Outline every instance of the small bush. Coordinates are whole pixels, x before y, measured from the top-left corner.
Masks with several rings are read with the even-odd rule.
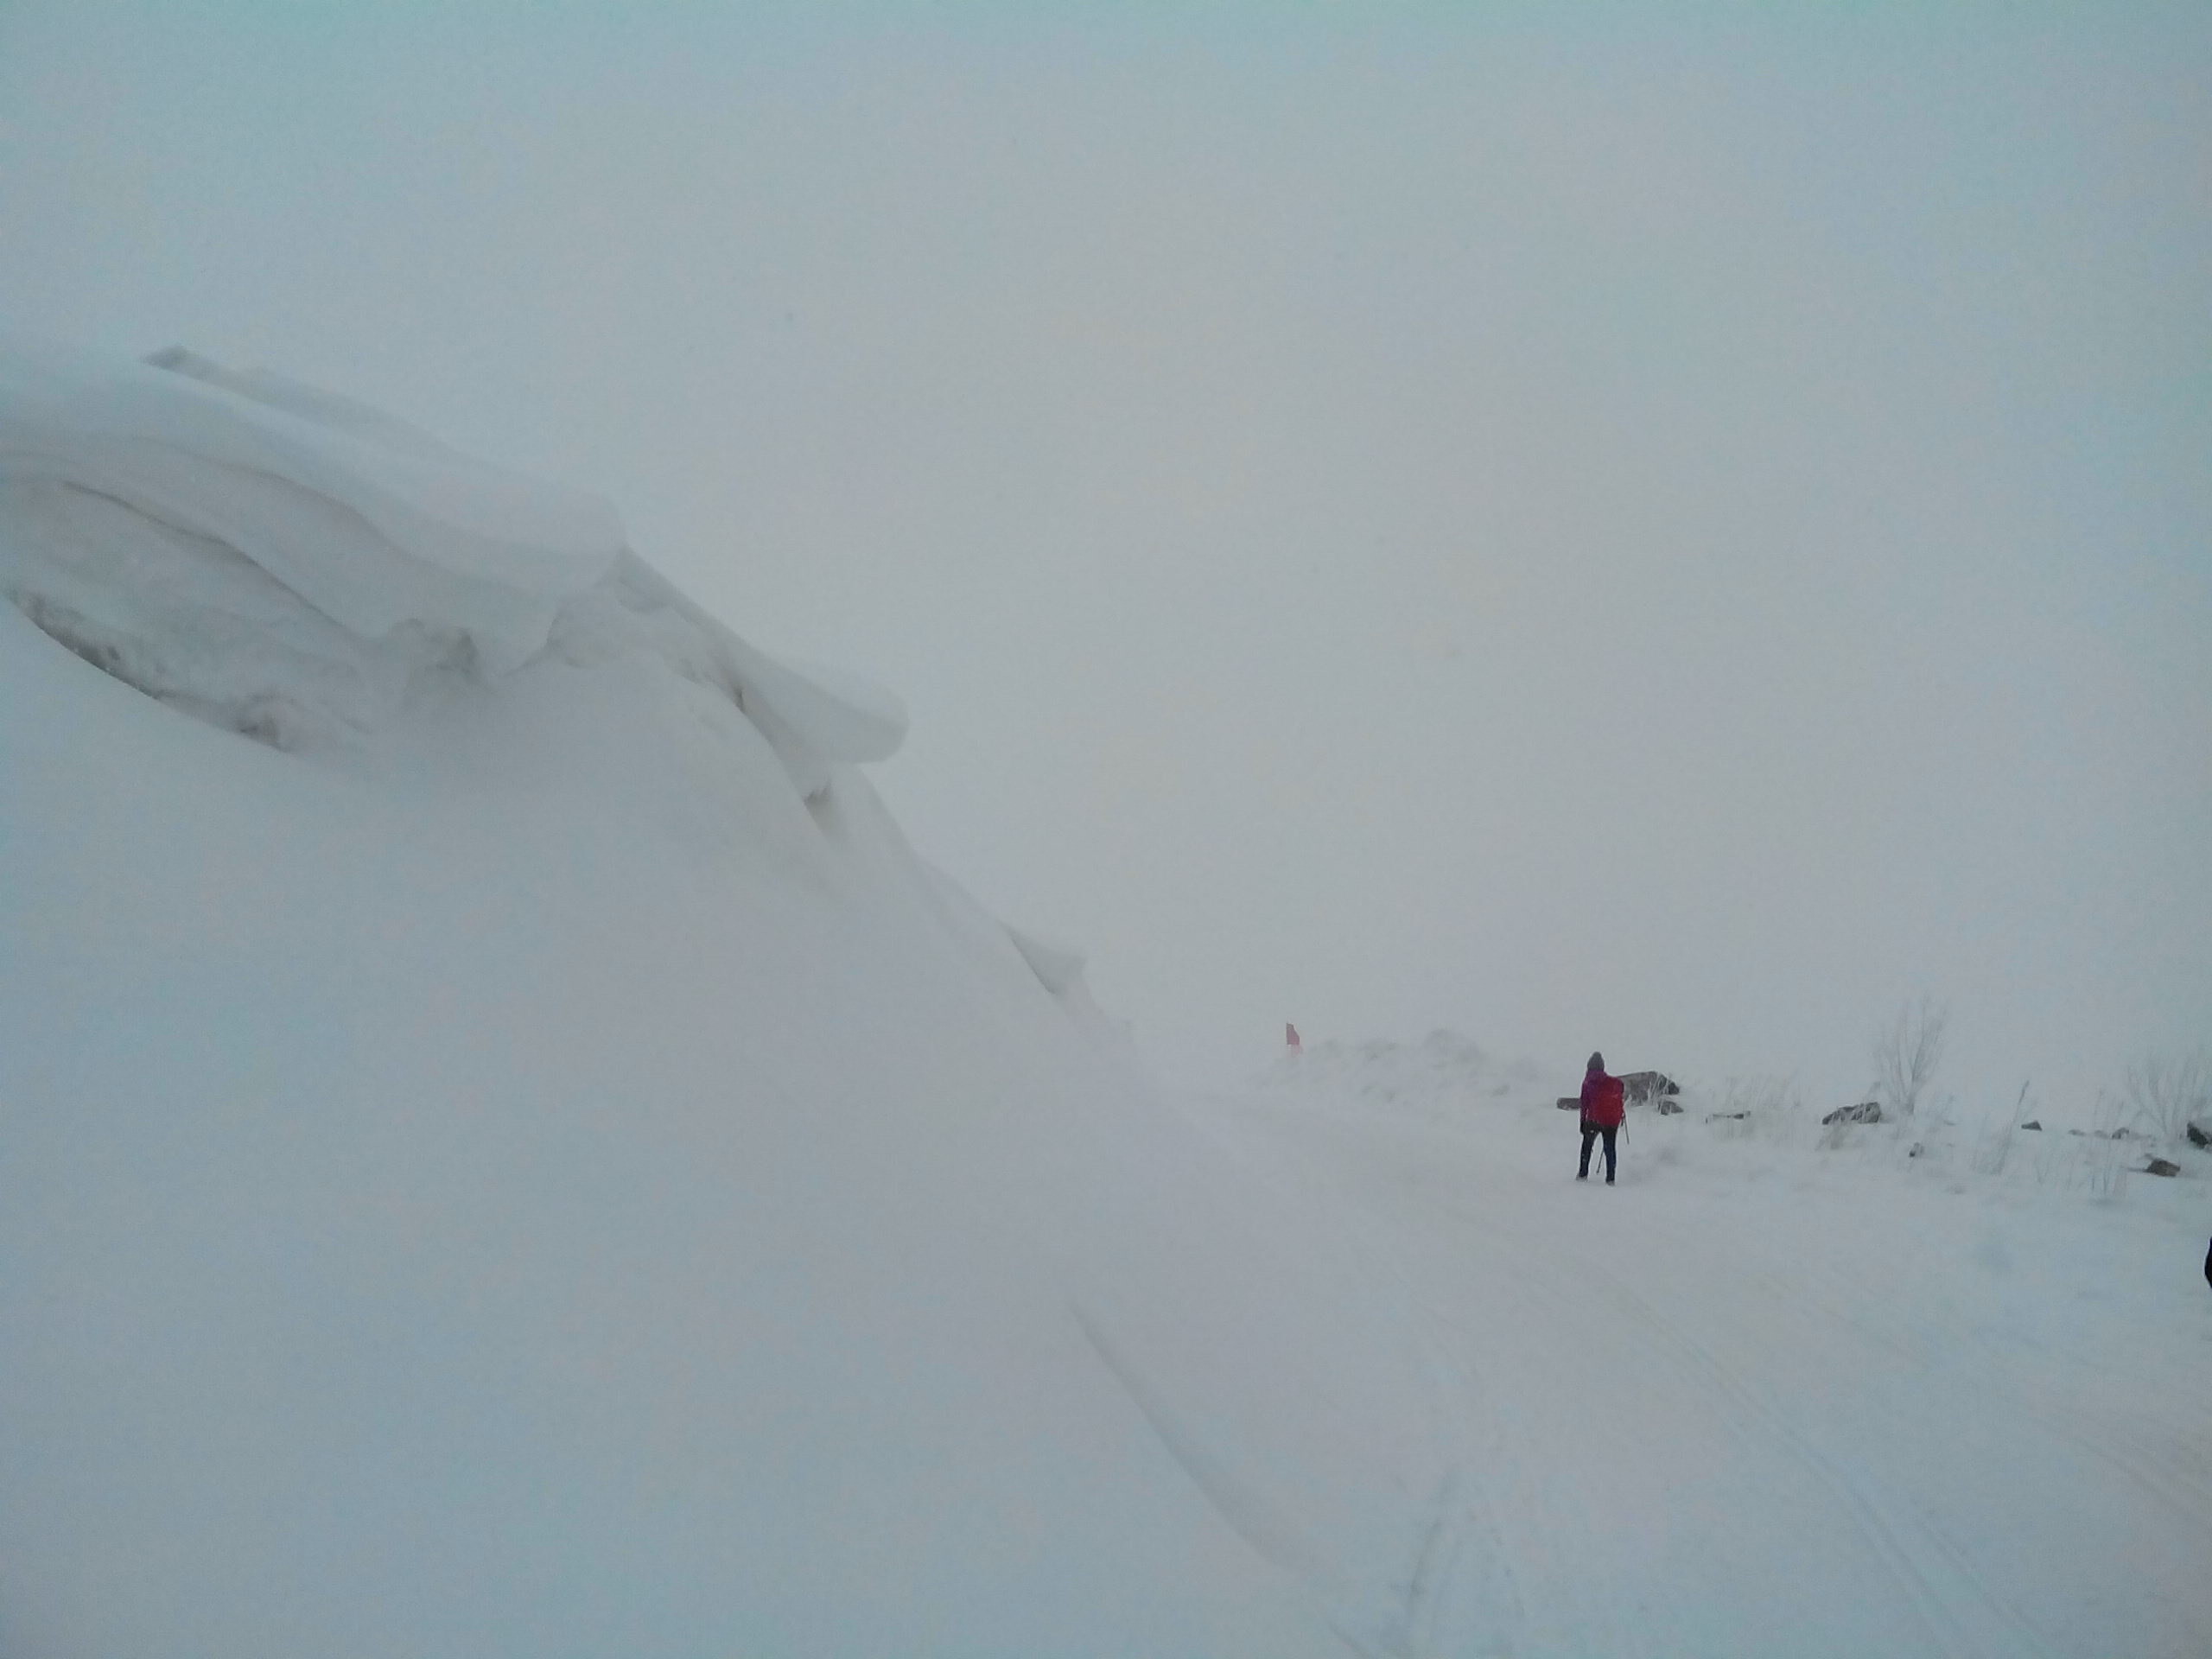
[[[1977,1173],[1993,1176],[2002,1175],[2009,1160],[2017,1130],[2010,1113],[1993,1122],[1986,1122],[1977,1141],[1971,1165]]]
[[[2150,1056],[2127,1066],[2123,1092],[2131,1126],[2164,1141],[2181,1140],[2190,1120],[2212,1116],[2212,1056],[2201,1049],[2183,1057]]]
[[[1770,1135],[1785,1135],[1802,1110],[1793,1077],[1755,1076],[1730,1078],[1719,1091],[1705,1116],[1716,1138],[1728,1140],[1751,1139],[1763,1132]]]
[[[1902,1008],[1893,1023],[1877,1033],[1872,1046],[1878,1090],[1902,1118],[1912,1116],[1920,1096],[1941,1060],[1948,1010],[1924,995]]]

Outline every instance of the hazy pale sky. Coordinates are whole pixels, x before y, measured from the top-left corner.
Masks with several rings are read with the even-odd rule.
[[[1007,919],[1086,951],[1094,987],[1172,1075],[1233,1076],[1270,1059],[1289,1018],[1313,1040],[1457,1030],[1576,1075],[1586,1051],[1692,1077],[1794,1072],[1809,1096],[1855,1096],[1874,1028],[1919,993],[1949,1002],[1953,1047],[1938,1084],[1967,1105],[2082,1105],[2137,1056],[2212,1040],[2212,7],[2175,3],[1745,5],[177,3],[0,0],[0,327],[137,353],[175,342],[361,396],[473,451],[606,493],[645,556],[758,645],[868,673],[906,698],[914,733],[876,779],[917,844]]]

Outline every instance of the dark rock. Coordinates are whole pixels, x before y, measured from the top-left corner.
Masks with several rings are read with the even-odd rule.
[[[1823,1125],[1843,1123],[1875,1123],[1884,1120],[1878,1103],[1867,1102],[1840,1109],[1827,1115],[1821,1120]]]
[[[2212,1148],[2212,1121],[2192,1121],[2186,1125],[2185,1133],[2190,1142],[2201,1147]]]
[[[2156,1176],[2174,1177],[2180,1173],[2178,1166],[2164,1159],[2153,1157],[2150,1159],[2142,1173]]]
[[[2018,1126],[2023,1130],[2041,1132],[2043,1127],[2038,1121],[2031,1120]]]
[[[1679,1103],[1670,1099],[1662,1098],[1657,1103],[1657,1110],[1662,1115],[1681,1115],[1685,1109]]]
[[[1621,1077],[1627,1103],[1633,1104],[1677,1095],[1680,1091],[1679,1085],[1673,1080],[1656,1071],[1646,1071],[1624,1074]]]
[[[1563,1110],[1580,1110],[1581,1103],[1579,1096],[1573,1097],[1556,1097],[1557,1109]]]
[[[1725,1120],[1744,1120],[1749,1117],[1749,1111],[1739,1111],[1708,1114],[1707,1122]]]

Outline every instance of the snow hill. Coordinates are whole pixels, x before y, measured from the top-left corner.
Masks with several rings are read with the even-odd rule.
[[[1154,1093],[1090,1003],[1074,957],[1011,934],[911,853],[857,766],[894,750],[904,716],[883,692],[772,658],[696,608],[635,555],[605,505],[479,463],[346,398],[173,351],[144,364],[18,346],[0,355],[0,1651],[11,1659],[708,1654],[1299,1655],[1408,1651],[1451,1432],[1411,1321],[1330,1234]]]

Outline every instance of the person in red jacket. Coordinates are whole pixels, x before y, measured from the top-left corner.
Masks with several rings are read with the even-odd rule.
[[[1604,1141],[1606,1185],[1614,1184],[1616,1170],[1616,1135],[1624,1118],[1624,1089],[1621,1079],[1606,1074],[1601,1052],[1593,1052],[1589,1059],[1580,1094],[1581,1150],[1578,1179],[1587,1179],[1593,1142],[1601,1134]]]

